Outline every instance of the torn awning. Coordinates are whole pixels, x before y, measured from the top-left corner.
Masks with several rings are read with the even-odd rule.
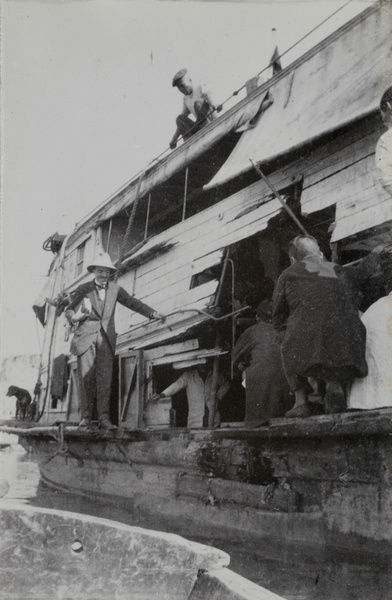
[[[150,164],[144,173],[138,175],[104,203],[98,210],[79,223],[74,235],[78,235],[80,228],[90,230],[98,224],[108,220],[133,203],[137,197],[141,198],[166,181],[175,174],[185,168],[231,132],[242,131],[252,126],[252,119],[262,112],[262,106],[267,92],[260,89],[223,114],[216,120],[193,135],[175,150],[158,162]]]
[[[278,76],[270,89],[274,104],[261,117],[256,127],[245,132],[224,165],[204,189],[219,186],[252,168],[249,158],[259,163],[270,161],[364,116],[377,109],[383,92],[392,82],[391,42],[392,36],[392,3],[381,3],[365,11],[299,59]]]

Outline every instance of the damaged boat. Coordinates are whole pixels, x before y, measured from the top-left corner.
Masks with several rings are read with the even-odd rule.
[[[86,268],[100,251],[109,253],[119,272],[118,282],[130,293],[166,315],[166,320],[150,321],[119,306],[116,315],[116,372],[111,389],[112,420],[118,427],[113,431],[77,428],[81,417],[76,374],[76,358],[69,354],[70,336],[64,313],[54,304],[42,302],[36,309],[45,331],[37,399],[38,422],[3,425],[1,430],[18,434],[22,446],[35,452],[43,481],[71,491],[109,498],[165,516],[183,515],[197,523],[255,535],[281,543],[309,544],[319,548],[338,547],[373,550],[378,555],[389,555],[392,538],[392,488],[391,409],[314,416],[306,419],[273,419],[263,426],[248,429],[244,423],[245,391],[233,375],[230,355],[236,339],[253,321],[255,305],[288,264],[287,245],[299,230],[286,208],[317,238],[326,257],[345,265],[361,259],[379,244],[390,240],[392,219],[391,199],[378,181],[374,157],[376,144],[384,129],[378,109],[381,96],[392,81],[392,4],[379,1],[267,81],[248,81],[246,97],[160,160],[156,161],[80,222],[67,237],[53,236],[46,244],[55,254],[43,298],[64,298],[89,277]],[[205,363],[211,364],[213,377],[211,410],[203,428],[187,429],[187,397],[152,402],[152,398],[177,379],[181,371]],[[229,395],[218,405],[215,389],[218,371],[233,381]],[[364,307],[377,299],[378,281],[375,273],[374,283],[363,292]],[[214,426],[217,410],[220,414],[220,427]],[[267,178],[261,177],[253,162]]]

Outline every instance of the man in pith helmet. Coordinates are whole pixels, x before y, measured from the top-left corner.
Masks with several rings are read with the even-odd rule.
[[[94,402],[96,401],[99,424],[101,428],[109,429],[113,427],[110,418],[110,394],[116,338],[114,322],[115,307],[117,302],[136,312],[150,319],[164,318],[157,311],[130,295],[120,286],[109,278],[117,271],[107,253],[101,253],[96,258],[94,262],[87,267],[88,271],[94,274],[94,279],[81,285],[74,291],[73,298],[66,311],[66,316],[70,323],[78,325],[71,344],[71,353],[77,356],[77,368],[82,416],[81,427],[90,426],[93,414]]]
[[[184,95],[183,108],[182,113],[177,117],[176,121],[177,129],[170,143],[170,149],[176,148],[178,138],[182,136],[185,140],[198,131],[204,126],[216,118],[216,112],[222,111],[222,106],[215,106],[210,93],[202,84],[193,82],[188,73],[187,69],[182,69],[175,74],[172,82],[172,86],[177,88]],[[195,117],[195,121],[189,118],[190,113]]]

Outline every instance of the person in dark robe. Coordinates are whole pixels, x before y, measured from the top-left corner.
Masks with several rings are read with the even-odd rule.
[[[339,412],[345,409],[345,398],[349,386],[354,379],[366,376],[367,368],[365,357],[365,347],[366,331],[358,312],[358,293],[354,286],[350,284],[350,272],[326,260],[322,254],[315,237],[300,235],[290,242],[289,253],[291,264],[279,277],[274,293],[273,322],[281,341],[281,350],[284,368],[291,390],[295,395],[295,406],[285,415],[289,417],[308,417],[313,413],[307,396],[311,390],[308,378],[312,378],[318,385],[324,398],[324,408],[326,412]]]
[[[257,324],[250,327],[240,336],[233,350],[232,358],[234,366],[245,369],[246,402],[245,417],[245,425],[253,427],[266,423],[269,419],[283,416],[293,405],[293,400],[290,396],[290,390],[283,369],[279,345],[276,338],[276,333],[271,322],[272,312],[271,301],[265,300],[257,307]]]

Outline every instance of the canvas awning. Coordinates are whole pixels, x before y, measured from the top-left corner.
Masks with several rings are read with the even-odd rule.
[[[271,90],[273,104],[261,117],[256,127],[245,132],[225,163],[204,189],[219,186],[252,168],[249,158],[258,163],[270,161],[340,128],[376,110],[384,90],[392,84],[391,42],[392,38],[392,3],[381,3],[376,6],[369,8],[306,54],[275,78]]]
[[[151,163],[144,173],[138,175],[110,198],[97,210],[78,224],[73,236],[77,236],[82,231],[90,230],[99,224],[113,217],[135,201],[137,197],[141,198],[166,181],[178,172],[185,168],[230,133],[247,129],[252,120],[260,111],[266,92],[261,89],[255,91],[251,96],[245,99],[222,115],[218,119],[202,129],[160,161]]]

